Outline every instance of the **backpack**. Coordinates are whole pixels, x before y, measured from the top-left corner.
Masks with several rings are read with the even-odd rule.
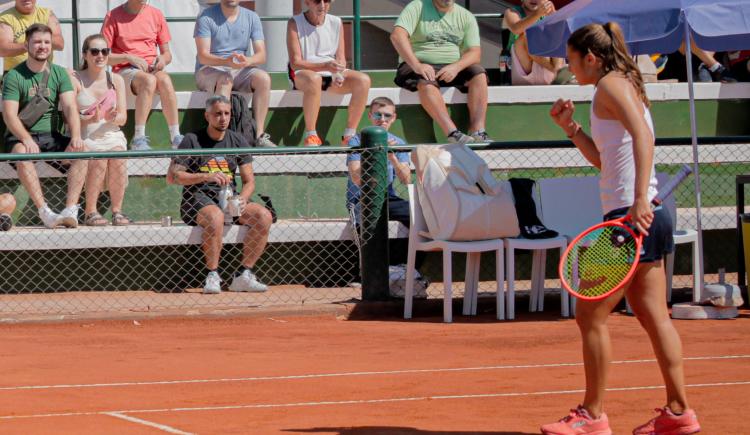
[[[236,93],[231,93],[231,108],[232,112],[229,129],[239,134],[245,138],[251,147],[256,146],[256,133],[257,135],[256,125],[253,114],[253,110],[249,107],[248,103],[244,96]]]
[[[485,161],[465,144],[448,144],[446,145],[421,145],[412,154],[412,160],[416,168],[418,197],[429,232],[428,236],[433,239],[453,241],[473,241],[518,236],[520,231],[510,182],[494,179]]]

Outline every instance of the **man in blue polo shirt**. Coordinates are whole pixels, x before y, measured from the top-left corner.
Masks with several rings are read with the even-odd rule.
[[[229,98],[232,91],[253,93],[252,105],[257,127],[257,147],[271,147],[276,146],[265,131],[265,123],[270,103],[271,81],[269,74],[258,67],[266,62],[266,51],[262,26],[259,16],[254,12],[239,5],[240,0],[221,0],[221,3],[207,8],[199,16],[195,25],[194,36],[197,49],[196,74],[196,83],[199,90],[224,96]],[[252,42],[252,56],[246,53]]]

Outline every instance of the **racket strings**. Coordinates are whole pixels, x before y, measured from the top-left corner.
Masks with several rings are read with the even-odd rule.
[[[570,289],[586,297],[594,297],[603,295],[620,285],[627,276],[635,260],[636,254],[636,241],[632,234],[621,226],[604,226],[596,229],[580,238],[570,249],[563,268],[563,278],[568,284]]]

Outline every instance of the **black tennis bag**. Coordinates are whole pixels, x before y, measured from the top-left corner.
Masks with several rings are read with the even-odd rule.
[[[235,93],[231,93],[231,106],[232,114],[230,122],[229,129],[243,136],[247,141],[251,147],[255,147],[257,131],[252,109],[249,107],[248,102],[243,95]]]

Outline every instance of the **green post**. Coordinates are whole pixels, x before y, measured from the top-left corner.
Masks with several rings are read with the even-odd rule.
[[[353,34],[354,66],[355,70],[361,70],[361,21],[360,0],[353,0],[353,13],[354,17],[353,24]]]
[[[74,69],[78,69],[80,65],[79,66],[80,54],[79,38],[78,5],[78,0],[72,0],[72,25],[73,61]]]
[[[380,127],[367,127],[361,133],[363,151],[361,155],[361,191],[360,200],[361,220],[360,227],[361,249],[361,257],[362,299],[366,301],[383,300],[389,298],[388,266],[389,262],[388,253],[387,182],[387,131]]]

